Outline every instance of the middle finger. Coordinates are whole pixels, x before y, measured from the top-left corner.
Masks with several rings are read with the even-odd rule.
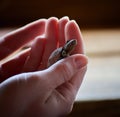
[[[46,40],[45,45],[44,54],[43,52],[42,62],[39,68],[41,70],[46,68],[47,67],[48,59],[52,51],[53,51],[57,48],[58,40],[58,19],[54,17],[53,17],[49,19],[48,20],[48,21],[46,25],[45,36]]]

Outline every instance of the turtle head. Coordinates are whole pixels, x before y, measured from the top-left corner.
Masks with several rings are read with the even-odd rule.
[[[62,49],[61,55],[63,58],[69,56],[69,55],[73,50],[77,44],[77,40],[75,39],[74,39],[67,41],[67,42]]]

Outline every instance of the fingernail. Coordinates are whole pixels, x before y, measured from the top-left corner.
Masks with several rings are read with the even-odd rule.
[[[87,57],[83,56],[85,57],[79,57],[75,58],[75,62],[76,66],[77,69],[81,69],[83,67],[87,65],[88,61]]]

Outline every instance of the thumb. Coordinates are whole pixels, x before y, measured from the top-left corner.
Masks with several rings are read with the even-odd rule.
[[[84,55],[78,54],[74,54],[76,55],[73,55],[64,59],[61,60],[57,62],[53,65],[47,69],[42,72],[42,78],[43,76],[46,82],[47,80],[48,84],[48,85],[52,86],[50,87],[54,89],[66,82],[70,80],[73,76],[74,75],[83,67],[86,66],[87,62],[87,57]]]

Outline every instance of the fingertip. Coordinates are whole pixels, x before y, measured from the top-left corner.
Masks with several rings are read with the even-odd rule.
[[[47,22],[49,23],[49,22],[53,23],[58,22],[58,18],[56,17],[50,17]]]
[[[28,24],[25,24],[27,25],[23,27],[23,28],[27,27],[41,23],[39,24],[44,23],[48,20],[46,19],[42,18],[44,19],[39,19]]]
[[[57,30],[58,25],[57,27],[58,22],[58,18],[54,17],[50,17],[47,22],[46,27],[46,31],[45,29],[46,33],[46,36],[53,37],[55,34]]]
[[[80,28],[75,20],[72,20],[67,23],[65,29],[66,27],[66,30],[74,31],[77,30],[75,29],[80,30]]]
[[[32,34],[32,32],[36,32],[34,31],[38,32],[37,36],[44,33],[45,29],[45,24],[46,26],[47,19],[40,19],[36,21],[32,21],[34,22],[28,24],[20,29],[23,29],[21,30],[27,31]]]
[[[62,17],[59,21],[59,26],[63,28],[64,28],[68,21],[69,21],[69,17],[65,16],[66,17]]]
[[[66,40],[75,39],[77,40],[77,45],[74,51],[75,54],[79,53],[80,54],[84,54],[84,48],[85,46],[83,42],[83,38],[79,27],[75,20],[72,20],[66,24],[65,29],[65,36]]]
[[[69,17],[67,16],[65,16],[61,18],[60,18],[59,22],[60,21],[64,20],[69,21]]]
[[[46,39],[44,35],[40,35],[42,36],[37,36],[33,42],[33,45],[36,46],[36,45],[39,46],[43,46],[45,42]],[[38,50],[39,50],[39,49],[38,48]]]
[[[59,21],[59,25],[58,23],[59,27],[58,26],[59,30],[59,35],[58,33],[59,37],[59,47],[63,46],[64,45],[66,41],[65,36],[65,26],[69,20],[70,19],[66,16],[64,17],[62,17]]]
[[[33,71],[38,70],[39,66],[40,66],[40,62],[41,62],[44,49],[45,45],[45,37],[41,36],[40,36],[36,37],[36,38],[33,42],[31,46],[31,52],[26,61],[23,68],[23,72],[29,72]],[[38,50],[39,52],[40,53],[37,52]]]
[[[87,65],[88,63],[88,57],[84,55],[78,54],[74,55],[73,54],[73,58],[75,56],[74,61],[78,70]]]

